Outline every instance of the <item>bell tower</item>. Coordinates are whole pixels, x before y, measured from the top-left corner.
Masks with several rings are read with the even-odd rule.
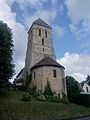
[[[28,32],[28,40],[27,49],[25,63],[25,68],[29,69],[33,66],[38,62],[42,60],[43,58],[48,57],[49,57],[55,60],[56,58],[53,46],[52,35],[51,31],[52,29],[50,26],[41,19],[40,18],[34,22],[33,23],[31,27]]]

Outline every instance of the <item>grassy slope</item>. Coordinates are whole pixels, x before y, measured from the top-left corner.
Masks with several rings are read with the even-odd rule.
[[[22,92],[12,92],[7,98],[1,99],[0,100],[0,120],[51,120],[69,117],[72,116],[77,116],[81,115],[90,114],[90,109],[79,105],[71,104],[54,103],[48,102],[40,102],[33,99],[32,101],[28,102],[23,102],[19,99],[21,99]]]

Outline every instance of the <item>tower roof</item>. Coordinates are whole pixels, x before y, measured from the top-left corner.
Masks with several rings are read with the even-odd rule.
[[[46,57],[32,67],[31,69],[33,69],[44,66],[49,66],[60,67],[66,69],[64,67],[51,58],[50,57]]]
[[[40,18],[38,19],[37,20],[33,22],[33,24],[40,25],[50,29],[52,29],[49,25]]]

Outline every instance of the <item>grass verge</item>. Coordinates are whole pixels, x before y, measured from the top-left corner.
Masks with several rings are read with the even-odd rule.
[[[10,92],[8,96],[5,98],[0,98],[0,120],[52,120],[65,118],[84,115],[90,114],[90,109],[82,106],[81,105],[71,104],[55,103],[44,101],[45,102],[36,101],[33,97],[32,100],[29,102],[22,102],[21,99],[23,92],[15,91],[11,91],[13,92]]]

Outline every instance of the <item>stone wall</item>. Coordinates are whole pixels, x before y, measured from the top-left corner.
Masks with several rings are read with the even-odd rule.
[[[45,57],[47,56],[50,57],[55,60],[56,59],[54,50],[53,45],[52,36],[51,29],[49,29],[39,25],[33,25],[31,29],[28,34],[28,39],[27,50],[26,55],[25,66],[28,70],[29,69],[34,65]],[[39,36],[39,28],[41,31],[41,36]],[[45,37],[45,31],[47,31],[47,37]],[[42,39],[44,39],[44,45],[42,45]]]
[[[53,93],[54,92],[58,93],[56,94],[60,93],[62,99],[62,91],[66,93],[64,94],[67,94],[66,87],[66,83],[65,79],[64,72],[63,68],[56,67],[50,66],[51,67],[47,66],[43,66],[45,67],[40,67],[32,71],[32,81],[31,86],[34,85],[37,87],[37,90],[42,90],[43,93],[45,88],[45,87],[47,84],[47,80],[51,82],[50,83]],[[56,77],[53,77],[53,70],[56,70]],[[36,73],[36,77],[34,80],[34,71]],[[64,80],[64,84],[63,82]]]

